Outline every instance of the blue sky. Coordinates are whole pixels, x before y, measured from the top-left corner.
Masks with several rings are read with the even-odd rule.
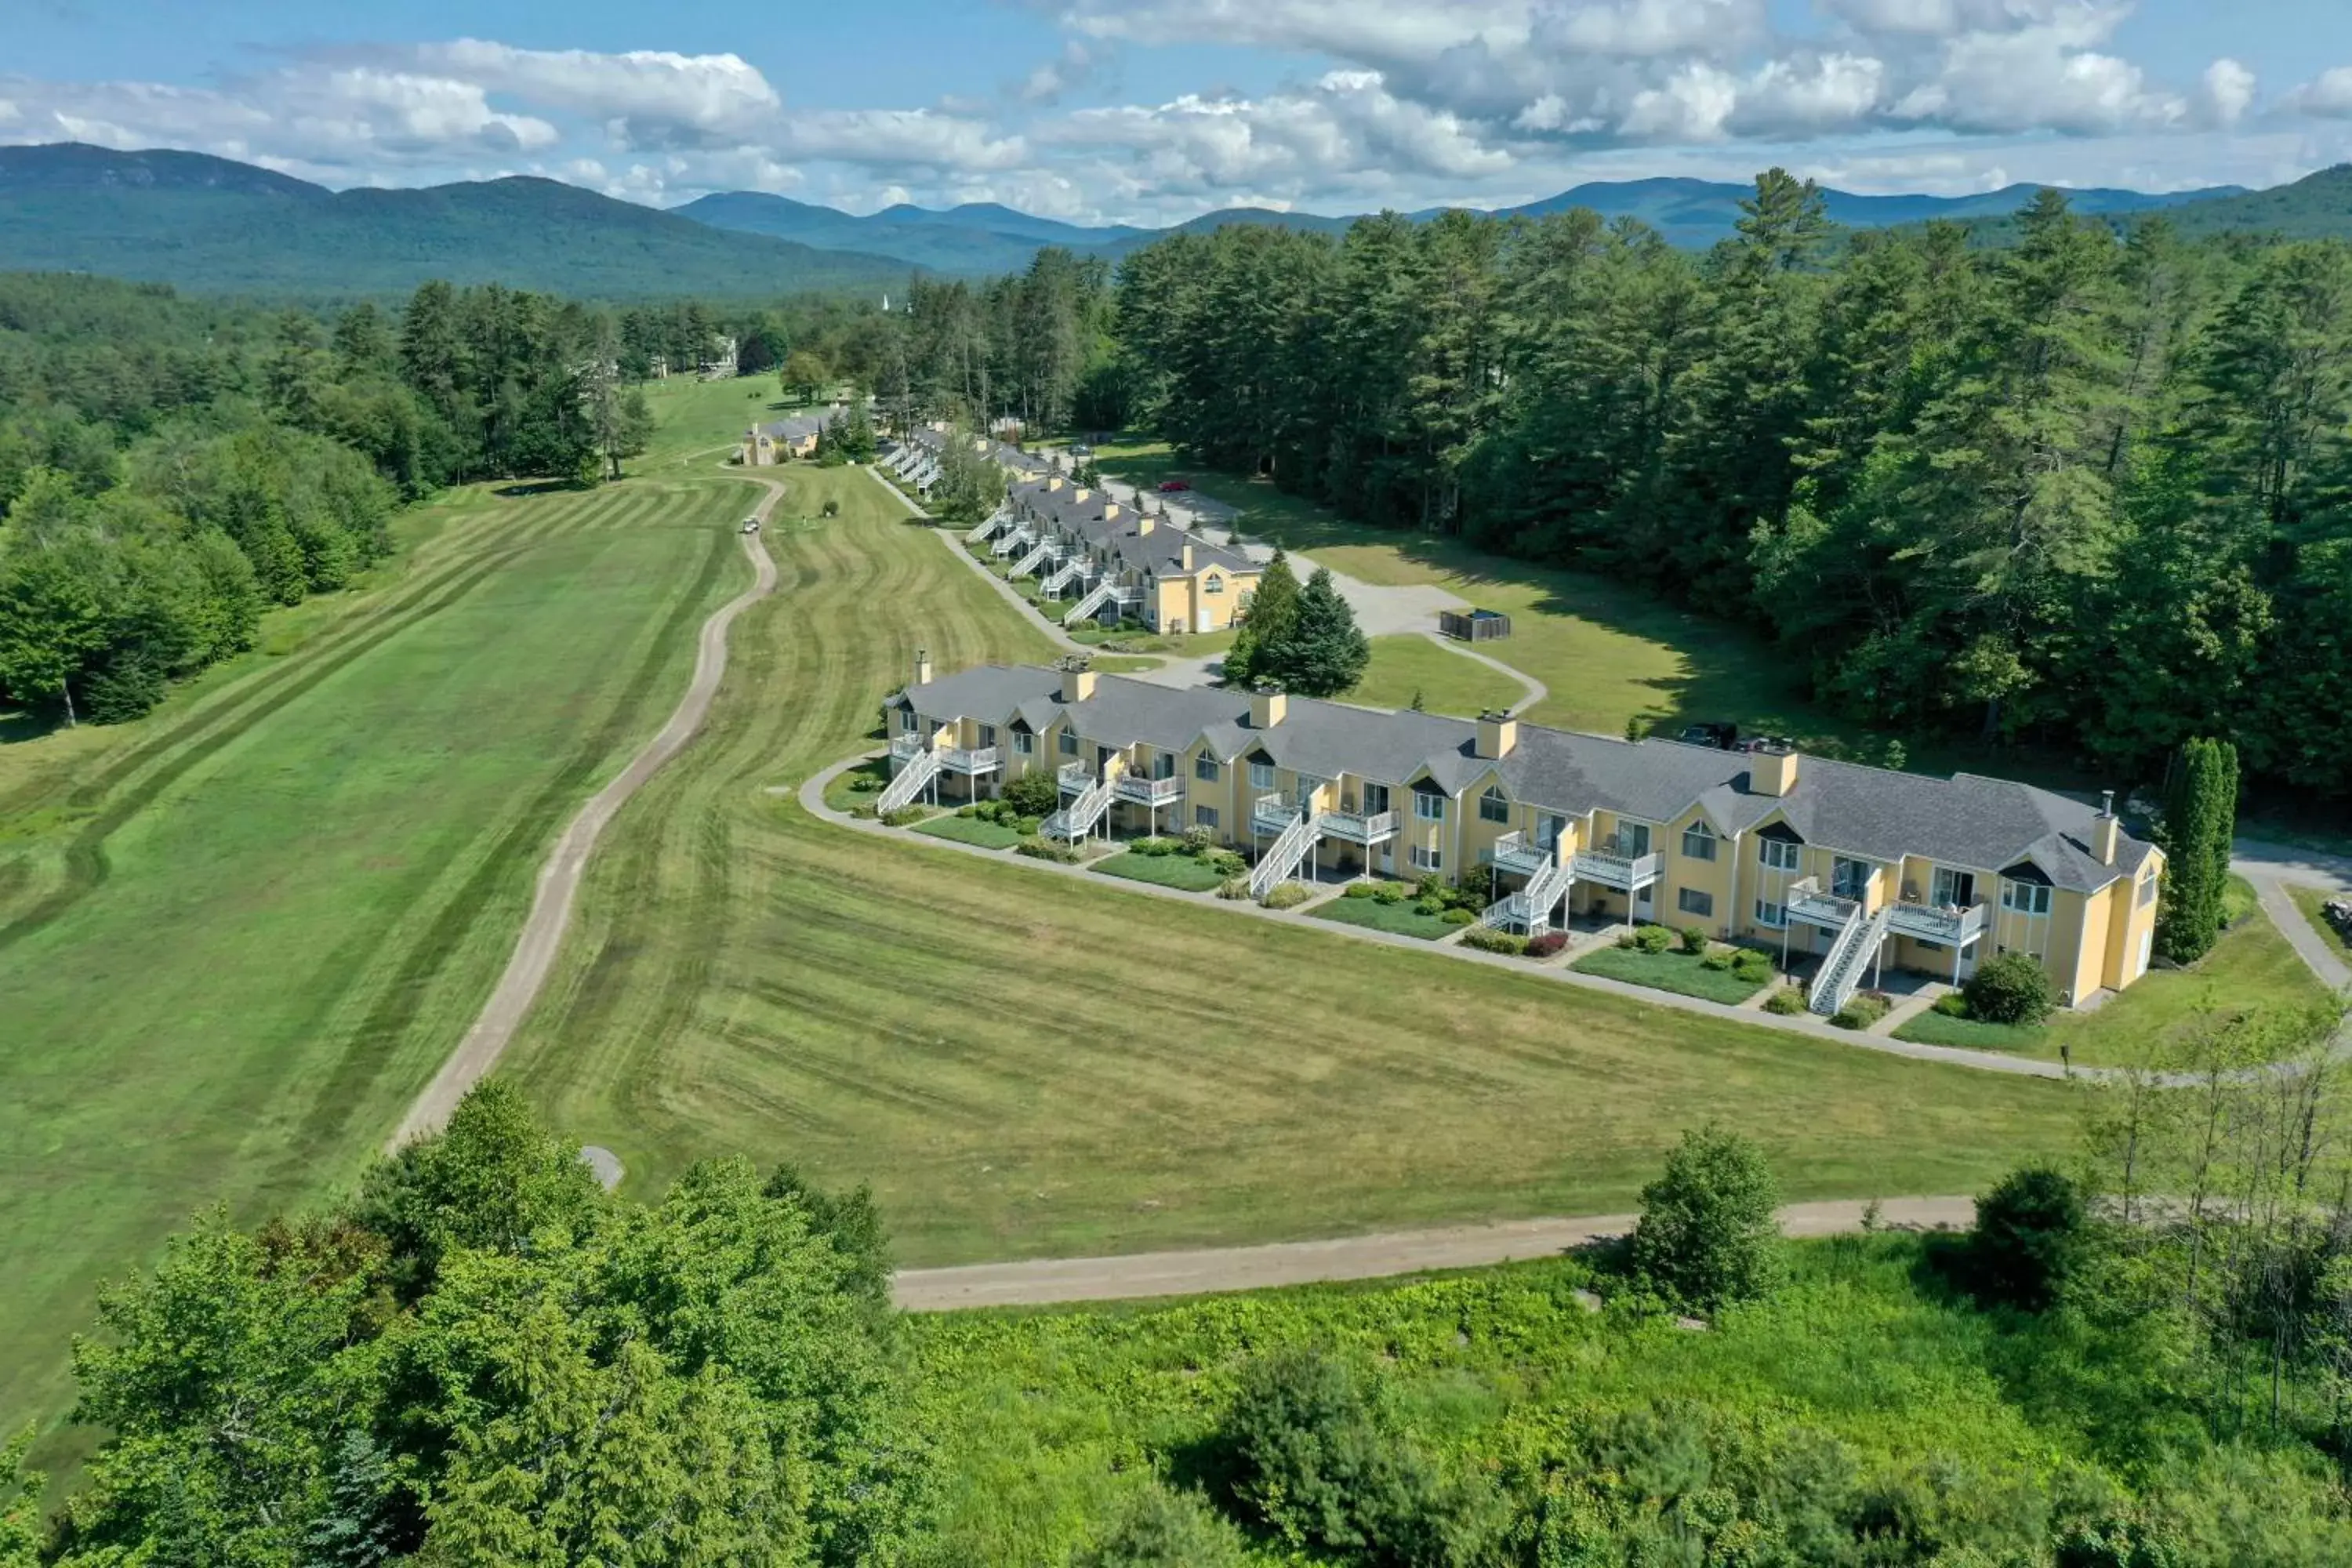
[[[852,208],[989,199],[1077,220],[1168,221],[1240,202],[1324,211],[1526,201],[1586,180],[1684,174],[1738,179],[1776,162],[1852,190],[1962,192],[2021,181],[2161,188],[2281,182],[2352,157],[2352,5],[2340,0],[902,0],[885,5],[419,0],[373,7],[271,0],[2,0],[11,18],[0,52],[0,141],[184,147],[247,159],[338,186],[541,173],[659,205],[716,189],[760,188]]]

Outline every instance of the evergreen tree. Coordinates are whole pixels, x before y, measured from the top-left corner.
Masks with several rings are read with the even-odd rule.
[[[1259,644],[1253,656],[1253,672],[1279,684],[1285,690],[1310,697],[1331,698],[1355,687],[1370,660],[1369,643],[1355,622],[1353,612],[1338,591],[1328,570],[1318,569],[1299,595],[1289,625]]]
[[[1780,1239],[1776,1213],[1780,1193],[1759,1147],[1748,1137],[1712,1125],[1685,1134],[1659,1178],[1642,1190],[1643,1210],[1630,1247],[1635,1271],[1661,1295],[1702,1308],[1716,1309],[1769,1292],[1780,1276]]]
[[[2169,783],[2161,837],[2168,858],[2156,933],[2157,951],[2175,963],[2190,964],[2210,950],[2220,932],[2234,829],[2239,784],[2237,749],[2231,742],[2196,739],[2181,746]]]
[[[1226,684],[1245,689],[1275,677],[1265,662],[1265,649],[1286,637],[1297,617],[1301,591],[1285,552],[1277,549],[1262,572],[1260,584],[1224,659],[1223,669]]]

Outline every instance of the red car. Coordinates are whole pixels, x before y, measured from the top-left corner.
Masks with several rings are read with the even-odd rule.
[[[1160,493],[1177,493],[1188,491],[1192,488],[1188,482],[1179,479],[1171,479],[1161,482],[1157,488]]]

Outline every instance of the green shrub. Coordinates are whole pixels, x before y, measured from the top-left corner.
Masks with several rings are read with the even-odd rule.
[[[1221,900],[1234,901],[1246,900],[1250,897],[1249,879],[1244,876],[1234,876],[1223,882],[1216,890],[1216,896]]]
[[[1286,910],[1297,907],[1309,901],[1315,895],[1311,888],[1297,882],[1283,882],[1271,889],[1264,901],[1268,909]]]
[[[1732,963],[1733,973],[1741,979],[1752,980],[1759,984],[1773,977],[1776,971],[1774,963],[1769,954],[1751,949],[1741,949],[1735,953]]]
[[[1038,837],[1029,837],[1023,839],[1015,847],[1015,852],[1021,856],[1065,864],[1076,864],[1082,858],[1076,850]]]
[[[869,773],[860,773],[853,775],[848,784],[849,790],[853,793],[877,793],[883,786],[884,780]]]
[[[2054,1302],[2079,1258],[2085,1240],[2086,1205],[2080,1191],[2065,1174],[2046,1166],[2030,1166],[2012,1172],[1976,1202],[1976,1226],[1969,1238],[1968,1258],[1973,1289],[1983,1298],[2028,1310],[2040,1311]]]
[[[1792,985],[1784,985],[1774,992],[1763,1004],[1763,1010],[1775,1016],[1790,1016],[1803,1015],[1808,1009],[1801,988]]]
[[[1177,840],[1158,837],[1148,837],[1133,842],[1129,847],[1133,853],[1152,858],[1162,858],[1177,854],[1182,847]]]
[[[1039,768],[1004,784],[1001,797],[1023,816],[1045,817],[1057,809],[1060,804],[1059,788],[1055,773],[1047,769]]]
[[[1931,1010],[1945,1016],[1959,1019],[1965,1019],[1971,1016],[1967,997],[1959,992],[1951,992],[1938,997],[1932,1005]]]
[[[1728,950],[1706,953],[1702,960],[1703,967],[1713,972],[1725,973],[1732,971],[1735,965],[1737,955]]]
[[[1194,1493],[1175,1491],[1154,1483],[1135,1495],[1127,1504],[1108,1535],[1073,1558],[1073,1568],[1239,1568],[1244,1560],[1242,1537]]]
[[[1213,847],[1213,835],[1207,826],[1196,826],[1185,830],[1181,837],[1185,852],[1196,856],[1207,855]]]
[[[958,808],[954,814],[958,818],[970,819],[977,818],[982,814],[979,803],[964,805]]]
[[[929,807],[918,805],[909,805],[882,815],[879,819],[887,826],[897,827],[909,826],[925,820],[931,815]]]
[[[2010,952],[1985,959],[1962,989],[1971,1016],[1990,1024],[2030,1026],[2042,1023],[2055,1007],[2055,997],[2049,977],[2037,961],[2023,952]]]
[[[1478,914],[1467,909],[1455,908],[1444,910],[1439,917],[1442,922],[1449,926],[1464,926],[1475,923],[1479,918]]]
[[[1415,901],[1414,909],[1416,913],[1429,917],[1435,917],[1445,913],[1447,906],[1443,900],[1427,898],[1423,898]]]
[[[1357,882],[1349,885],[1345,890],[1343,897],[1352,900],[1368,900],[1376,899],[1381,890],[1380,885],[1368,882]]]
[[[1492,928],[1475,926],[1466,931],[1461,944],[1482,952],[1517,956],[1524,956],[1528,947],[1528,939]],[[1453,923],[1449,915],[1447,923]]]
[[[1248,866],[1246,859],[1237,852],[1227,850],[1217,850],[1205,857],[1205,862],[1211,869],[1223,875],[1234,875],[1246,872]]]
[[[1683,952],[1694,956],[1703,956],[1707,952],[1710,943],[1708,933],[1699,927],[1689,927],[1682,930],[1678,934]]]
[[[1675,944],[1675,934],[1664,926],[1642,926],[1633,932],[1633,944],[1639,951],[1653,954],[1663,954]]]
[[[1403,902],[1408,895],[1408,889],[1402,885],[1394,883],[1383,883],[1378,885],[1373,897],[1381,905],[1391,906]]]
[[[1642,1190],[1643,1210],[1631,1243],[1631,1260],[1639,1278],[1664,1297],[1708,1310],[1764,1296],[1778,1282],[1781,1268],[1781,1243],[1776,1215],[1780,1192],[1757,1143],[1713,1123],[1684,1135],[1661,1176]]]
[[[1856,994],[1831,1021],[1838,1026],[1855,1031],[1866,1030],[1885,1017],[1891,1007],[1887,998],[1871,993]]]

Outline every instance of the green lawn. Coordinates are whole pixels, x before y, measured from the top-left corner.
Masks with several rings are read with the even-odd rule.
[[[2039,1056],[2054,1056],[2057,1050],[2047,1027],[1998,1025],[1976,1019],[1953,1017],[1929,1010],[1904,1023],[1894,1031],[1895,1037],[1910,1042],[1962,1048]]]
[[[920,825],[911,830],[919,834],[992,849],[1008,848],[1021,841],[1022,836],[1016,829],[993,822],[950,815]]]
[[[1371,660],[1362,679],[1344,700],[1373,707],[1402,710],[1419,704],[1425,711],[1473,718],[1489,710],[1510,710],[1526,698],[1526,688],[1512,678],[1415,634],[1371,638]]]
[[[1314,911],[1311,918],[1432,941],[1439,941],[1462,928],[1444,922],[1442,917],[1420,913],[1412,899],[1394,903],[1383,903],[1374,898],[1340,898]]]
[[[1759,1131],[1800,1195],[1969,1190],[2022,1156],[2062,1147],[2076,1112],[2063,1088],[1945,1069],[1559,988],[1547,980],[1348,940],[1310,923],[1245,921],[1211,901],[1143,901],[1092,878],[1045,883],[1027,868],[835,828],[774,794],[870,742],[877,700],[923,646],[941,668],[1052,657],[1042,631],[920,531],[897,525],[888,498],[862,475],[793,470],[845,503],[838,526],[779,538],[780,593],[736,624],[736,658],[704,733],[615,822],[586,879],[572,937],[507,1065],[561,1126],[621,1154],[635,1183],[656,1191],[692,1159],[729,1151],[793,1163],[824,1183],[871,1181],[904,1259],[922,1263],[1231,1242],[1536,1213],[1607,1212],[1628,1204],[1681,1128],[1719,1115]]]
[[[828,783],[824,793],[824,803],[834,810],[845,812],[861,805],[873,805],[890,777],[890,766],[887,758],[874,758],[843,772]]]
[[[478,490],[399,521],[409,552],[369,591],[320,601],[271,621],[267,647],[184,689],[142,723],[10,747],[0,784],[0,1431],[64,1407],[67,1334],[89,1325],[98,1282],[141,1267],[164,1235],[215,1202],[248,1220],[351,1177],[458,1038],[505,962],[547,846],[574,810],[659,724],[684,689],[699,621],[750,578],[731,526],[755,491],[737,479],[682,473],[614,488],[502,500]]]
[[[2352,963],[2352,949],[2322,913],[2325,904],[2341,896],[2322,889],[2305,887],[2290,887],[2286,890],[2293,902],[2315,932],[2341,959]]]
[[[1128,850],[1093,865],[1092,869],[1107,876],[1189,891],[1213,891],[1227,879],[1197,858],[1182,855],[1149,856]]]
[[[688,463],[705,468],[725,456],[719,448],[734,446],[750,427],[782,417],[787,408],[774,377],[762,375],[708,384],[685,376],[646,384],[644,390],[657,426],[646,455],[632,467],[673,468]],[[768,474],[780,477],[785,469],[769,469]]]
[[[1675,952],[1654,953],[1606,945],[1577,960],[1570,967],[1579,972],[1676,994],[1734,1005],[1753,997],[1761,987],[1740,979],[1729,972],[1706,969],[1698,958]]]

